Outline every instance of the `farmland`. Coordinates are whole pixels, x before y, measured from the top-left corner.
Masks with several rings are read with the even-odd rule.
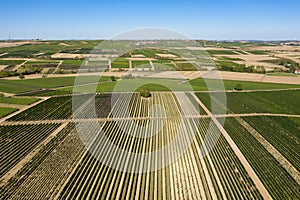
[[[285,72],[288,76],[278,78],[272,71],[267,74],[233,73],[234,79],[229,76],[228,80],[219,80],[204,77],[216,72],[215,64],[226,65],[235,67],[248,66],[247,62],[265,63],[290,69],[290,64],[297,66],[296,57],[281,58],[273,43],[212,41],[199,41],[205,48],[207,52],[193,46],[183,47],[170,42],[176,53],[166,49],[148,48],[133,49],[117,57],[116,49],[93,49],[101,41],[77,41],[32,41],[25,44],[0,48],[0,65],[11,66],[5,72],[16,68],[15,74],[30,68],[41,68],[44,73],[27,75],[23,78],[13,76],[0,79],[0,165],[0,199],[7,199],[197,199],[300,199],[300,181],[299,136],[300,112],[299,108],[300,88],[297,75]],[[186,54],[188,50],[199,57],[195,59],[190,54]],[[202,73],[197,75],[195,64]],[[111,47],[117,46],[119,41],[114,41]],[[292,80],[287,84],[282,84],[283,80]],[[220,77],[226,77],[226,73],[220,73]],[[96,54],[102,54],[99,60]],[[188,55],[180,58],[179,54]],[[247,82],[243,77],[250,77]],[[138,41],[142,47],[145,43]],[[88,58],[90,52],[94,57]],[[81,66],[80,73],[75,74]]]

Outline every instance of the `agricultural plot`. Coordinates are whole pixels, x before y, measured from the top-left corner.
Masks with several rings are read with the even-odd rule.
[[[16,115],[9,119],[9,120],[14,121],[22,121],[35,120],[56,119],[66,119],[70,117],[72,113],[72,97],[70,96],[65,96],[61,97],[55,97],[47,100],[23,112]],[[86,95],[87,96],[82,96],[82,99],[78,104],[82,103],[90,97]]]
[[[151,68],[151,66],[149,62],[150,61],[132,61],[132,68]]]
[[[23,198],[30,199],[53,199],[57,194],[64,183],[81,157],[84,151],[84,147],[81,142],[80,138],[79,138],[75,129],[74,124],[69,124],[61,131],[48,143],[40,151],[32,160],[21,169],[21,171],[0,189],[0,196],[7,199],[19,199]]]
[[[175,147],[186,153],[171,165],[157,171],[141,173],[130,173],[118,171],[111,168],[98,161],[91,154],[87,153],[83,158],[59,196],[60,199],[65,199],[82,198],[86,199],[97,198],[108,198],[120,199],[124,198],[153,199],[195,198],[199,199],[204,198],[234,198],[243,197],[247,199],[252,198],[261,199],[261,196],[239,161],[223,137],[216,146],[216,150],[204,160],[200,159],[204,152],[201,148],[210,120],[206,119],[196,120],[198,119],[180,118],[196,116],[197,111],[193,104],[189,102],[189,97],[184,93],[153,93],[152,100],[142,99],[138,100],[138,96],[126,94],[122,94],[117,101],[110,116],[116,119],[122,119],[133,118],[119,123],[115,121],[108,121],[103,124],[102,129],[104,133],[112,143],[127,151],[135,153],[143,153],[155,151],[169,144],[176,136],[180,137],[182,144],[186,144],[192,138],[192,146],[184,151],[184,145]],[[148,169],[152,166],[158,165],[158,161],[156,157],[148,160],[141,160],[137,163],[125,156],[118,156],[110,152],[104,152],[108,160],[118,158],[117,162],[123,163],[125,167],[135,166],[136,170],[140,168]],[[95,152],[103,152],[106,144],[101,135],[96,135],[94,139],[90,139],[92,143],[89,151]],[[157,134],[146,138],[134,137],[124,131],[126,127],[133,133],[138,133],[138,125],[142,127],[150,126],[144,134],[156,133]],[[163,153],[161,158],[166,158],[175,156],[173,151],[168,151]],[[158,107],[154,107],[148,114],[147,107],[159,104],[165,108],[165,112]],[[166,116],[169,117],[164,120],[157,120]],[[128,103],[128,113],[124,110]],[[156,117],[144,120],[143,117]],[[93,125],[87,127],[93,129]],[[181,126],[185,127],[182,129],[178,128]]]
[[[0,147],[1,153],[0,162],[1,166],[0,173],[0,178],[9,170],[14,166],[23,158],[28,154],[48,136],[60,125],[58,124],[39,124],[37,125],[20,125],[4,126],[0,126],[0,138],[1,142]],[[6,162],[9,160],[11,162]]]
[[[64,60],[62,64],[60,66],[61,69],[69,70],[73,70],[78,69],[83,65],[84,61],[82,60]]]
[[[300,151],[300,137],[299,133],[300,133],[299,121],[294,121],[297,119],[285,117],[244,117],[243,119],[245,120],[253,127],[269,142],[299,171],[300,171],[300,157],[297,155]]]
[[[18,110],[19,109],[7,107],[0,107],[0,118],[1,118],[10,114]]]
[[[118,58],[114,60],[111,64],[111,67],[114,68],[129,68],[129,63],[128,59],[124,58],[120,57],[122,58]]]
[[[207,54],[208,53],[211,55],[236,55],[237,53],[231,50],[207,50]]]
[[[34,67],[49,68],[56,68],[59,62],[60,61],[52,60],[40,60],[36,61],[27,61],[24,66],[27,67]]]
[[[228,133],[234,141],[255,171],[269,192],[271,196],[275,199],[300,199],[299,186],[295,180],[291,176],[265,148],[242,126],[233,118],[226,118],[225,128]]]
[[[0,103],[13,104],[28,105],[33,103],[39,100],[39,98],[23,98],[19,97],[21,98],[17,97],[19,98],[5,97],[0,97]]]
[[[207,108],[211,110],[211,96],[216,106],[220,106],[220,108],[214,110],[220,110],[219,113],[223,113],[226,108],[227,113],[268,113],[293,114],[300,114],[300,112],[297,100],[300,98],[300,90],[287,90],[285,91],[275,91],[253,92],[226,92],[227,104],[227,108],[221,106],[225,102],[220,102],[220,99],[218,93],[212,93],[212,96],[208,93],[197,93],[198,98],[205,104]],[[288,95],[289,99],[286,98]]]
[[[10,121],[26,121],[37,120],[35,121],[44,120],[67,119],[71,117],[73,113],[75,118],[81,118],[90,117],[90,113],[94,108],[97,115],[96,117],[105,118],[109,113],[111,108],[111,104],[110,100],[112,95],[106,94],[102,94],[95,97],[92,95],[79,95],[72,98],[72,96],[67,96],[53,97],[49,99],[14,116],[8,119]],[[88,104],[94,97],[95,99],[95,106]],[[74,102],[76,103],[72,103],[72,99]]]
[[[0,65],[7,65],[11,66],[18,65],[24,62],[24,60],[0,60]]]

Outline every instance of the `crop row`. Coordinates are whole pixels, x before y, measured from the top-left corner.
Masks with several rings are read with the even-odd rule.
[[[199,119],[177,118],[184,115],[189,116],[194,114],[189,108],[194,105],[185,97],[179,94],[154,93],[151,99],[141,99],[140,102],[146,101],[151,105],[159,105],[165,109],[167,119],[155,119],[140,120],[136,119],[120,121],[106,121],[101,128],[103,134],[91,135],[89,152],[83,158],[60,195],[60,199],[96,199],[100,198],[123,199],[164,199],[180,199],[227,198],[231,199],[246,198],[261,199],[260,194],[237,157],[224,138],[220,137],[211,153],[202,158],[206,149],[214,142],[210,141],[216,136],[217,129],[214,125],[207,144],[202,145],[208,130],[210,119]],[[135,116],[150,116],[143,111],[151,107],[147,103],[144,109],[138,102],[141,97],[122,94],[114,107],[118,111],[116,116],[119,118]],[[111,151],[104,136],[108,139],[110,143],[126,152],[139,153],[157,152],[149,157],[144,156],[137,159],[132,158],[129,154]],[[129,116],[121,112],[122,106],[126,105],[126,101],[134,101],[130,107],[138,107],[140,111],[129,107]],[[154,107],[153,116],[158,117],[164,115],[164,110]],[[95,132],[93,122],[88,122],[92,124],[86,127],[86,134]],[[171,160],[175,162],[160,169],[160,164],[167,164]],[[164,151],[158,152],[161,148],[171,145]],[[122,167],[117,169],[107,166],[108,162],[112,166]],[[177,159],[177,153],[185,153]],[[178,142],[175,146],[171,146],[174,140]],[[130,171],[139,171],[144,173],[130,173]],[[184,103],[191,105],[180,106]],[[132,133],[139,134],[134,136]]]
[[[222,95],[217,93],[211,93],[211,97],[209,93],[197,93],[198,98],[204,103],[207,108],[211,110],[211,100],[217,104],[223,103],[230,109],[226,112],[243,113],[278,113],[295,114],[299,114],[300,112],[298,104],[299,103],[295,100],[300,98],[300,90],[290,90],[285,91],[279,91],[257,92],[226,92],[226,103],[221,100]],[[291,102],[290,99],[294,99]],[[288,96],[290,98],[285,98]]]
[[[243,127],[233,118],[227,118],[224,126],[226,130],[231,137],[239,148],[250,164],[269,192],[271,196],[275,199],[300,199],[299,186],[296,182],[290,175],[264,147]]]
[[[94,108],[96,110],[96,114],[100,117],[106,117],[110,110],[110,99],[111,95],[106,95],[102,94],[95,97],[95,105],[91,105],[86,102],[95,96],[91,95],[78,95],[73,97],[69,96],[53,97],[12,117],[7,120],[14,121],[19,121],[38,120],[65,119],[70,118],[74,113],[77,117],[80,110],[86,111],[86,113],[81,115],[84,117],[89,117],[88,109]],[[84,109],[81,107],[87,107]]]
[[[0,177],[1,177],[14,166],[23,158],[28,154],[59,126],[59,124],[41,124],[37,125],[20,125],[4,126],[0,126],[0,167],[1,165],[0,172]]]
[[[245,117],[244,119],[253,127],[269,142],[293,165],[300,172],[300,158],[299,154],[300,150],[300,137],[298,133],[300,131],[299,127],[299,123],[290,118],[286,117]]]
[[[84,151],[84,147],[81,142],[80,138],[79,138],[75,129],[74,124],[68,124],[59,134],[48,143],[32,160],[24,170],[24,174],[19,175],[23,178],[18,178],[14,188],[10,183],[9,190],[4,197],[7,198],[8,196],[12,199],[53,199],[56,195],[81,157]]]

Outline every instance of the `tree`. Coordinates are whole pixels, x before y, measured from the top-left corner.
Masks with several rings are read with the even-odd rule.
[[[144,87],[140,89],[140,95],[145,98],[147,98],[151,96],[151,95],[150,91],[148,87]]]
[[[111,81],[116,81],[116,80],[115,76],[111,76],[110,79],[111,77]]]
[[[234,89],[239,91],[243,90],[243,88],[242,84],[237,84],[235,88]]]
[[[20,79],[24,79],[25,78],[24,74],[21,73],[19,76]]]

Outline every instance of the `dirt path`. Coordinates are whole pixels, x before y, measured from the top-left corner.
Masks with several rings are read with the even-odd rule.
[[[58,71],[60,66],[62,65],[63,61],[62,59],[58,64],[54,71],[53,70],[53,74]]]
[[[20,64],[15,66],[12,71],[17,71],[19,68],[20,67],[24,65],[27,61],[26,59],[24,62]]]
[[[196,96],[195,94],[191,92],[191,94],[200,105],[208,114],[211,118],[226,140],[239,159],[241,163],[244,167],[248,174],[250,176],[258,190],[259,190],[261,194],[264,199],[272,199],[272,198],[259,178],[255,172],[242,153],[232,139],[227,132],[214,116],[212,114]]]
[[[296,182],[300,185],[300,174],[298,170],[278,151],[274,146],[270,143],[258,132],[249,124],[246,121],[239,117],[234,118],[255,138],[261,145],[263,145],[266,150],[275,158],[288,173],[293,177]]]

